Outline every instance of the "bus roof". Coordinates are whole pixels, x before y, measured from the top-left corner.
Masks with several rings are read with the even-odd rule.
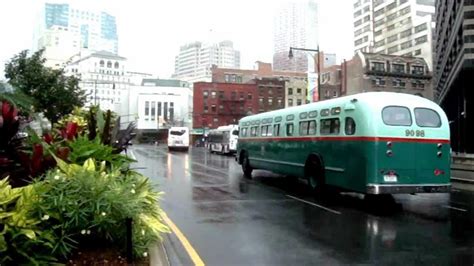
[[[329,108],[340,107],[343,109],[349,105],[358,105],[359,107],[368,111],[376,112],[389,105],[396,105],[410,107],[423,107],[430,108],[444,115],[444,111],[435,103],[425,98],[409,94],[392,92],[366,92],[337,98],[303,105],[286,108],[244,117],[238,123],[268,118],[309,111],[318,110]]]

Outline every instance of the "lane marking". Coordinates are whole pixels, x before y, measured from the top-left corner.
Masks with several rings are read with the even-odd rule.
[[[472,179],[461,178],[453,176],[451,176],[451,180],[460,181],[462,181],[468,183],[474,183],[474,180]]]
[[[341,214],[341,212],[334,210],[331,209],[315,203],[298,198],[290,195],[286,195],[286,196],[295,200],[303,202],[311,205],[325,210],[339,215]]]
[[[173,232],[178,238],[187,252],[194,264],[194,265],[198,266],[202,266],[206,265],[204,263],[196,251],[192,246],[188,240],[175,224],[172,221],[167,215],[164,211],[163,211],[161,215],[164,221],[166,222]]]
[[[467,212],[467,210],[463,209],[450,206],[446,205],[443,205],[442,207],[451,209],[460,211],[465,212]]]

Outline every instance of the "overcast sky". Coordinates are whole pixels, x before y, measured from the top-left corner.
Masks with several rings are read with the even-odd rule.
[[[285,0],[186,0],[138,0],[128,1],[106,0],[72,0],[77,4],[103,9],[116,16],[119,39],[119,54],[127,58],[129,62],[130,70],[151,73],[163,78],[169,77],[174,72],[174,58],[182,44],[197,40],[206,42],[227,39],[232,40],[236,48],[241,51],[241,68],[252,68],[255,61],[272,62],[272,38],[274,9]],[[36,15],[38,11],[44,4],[45,0],[0,0],[0,79],[2,79],[4,64],[15,54],[24,49],[31,49]],[[351,58],[353,54],[352,0],[319,0],[320,49],[337,55],[338,61]],[[46,2],[72,2],[67,0],[61,1],[54,0]]]

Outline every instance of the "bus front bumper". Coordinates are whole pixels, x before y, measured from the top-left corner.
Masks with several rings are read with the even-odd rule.
[[[368,184],[366,188],[366,194],[400,194],[421,193],[449,193],[451,189],[451,184]]]

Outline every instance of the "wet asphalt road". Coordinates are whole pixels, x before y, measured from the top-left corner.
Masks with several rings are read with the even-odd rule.
[[[254,171],[252,180],[244,179],[240,166],[229,156],[210,154],[203,148],[194,148],[187,152],[168,152],[165,146],[153,146],[137,145],[131,149],[138,161],[135,167],[159,184],[159,188],[166,193],[161,204],[165,212],[184,234],[206,265],[339,265],[343,264],[388,265],[474,265],[474,192],[455,189],[451,194],[396,195],[395,200],[365,199],[360,195],[352,194],[331,193],[329,197],[322,199],[315,198],[302,181],[294,182],[284,177],[264,171]],[[172,265],[192,265],[192,260],[174,233],[165,236],[165,248]]]

